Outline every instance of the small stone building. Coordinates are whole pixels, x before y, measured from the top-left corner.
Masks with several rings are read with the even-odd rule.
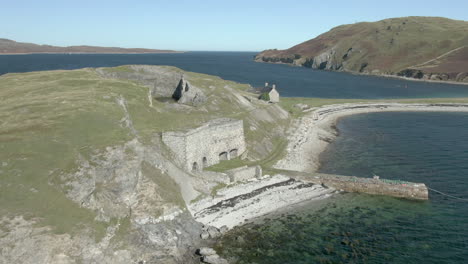
[[[197,128],[184,132],[166,132],[162,134],[162,141],[175,153],[180,164],[182,164],[187,171],[199,171],[206,167],[214,165],[218,163],[222,160],[228,160],[237,157],[243,153],[246,149],[244,133],[243,121],[225,118],[213,120]]]
[[[270,87],[268,82],[266,82],[264,87],[261,90],[261,94],[260,99],[264,99],[270,102],[274,103],[278,103],[279,101],[279,97],[280,97],[278,92],[276,89],[276,85],[274,84],[271,86]],[[267,95],[269,96],[264,96]]]

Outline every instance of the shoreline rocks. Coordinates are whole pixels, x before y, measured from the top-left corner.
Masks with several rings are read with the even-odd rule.
[[[207,226],[200,236],[206,239],[209,238],[216,238],[225,233],[231,228],[241,225],[253,219],[296,204],[316,200],[327,198],[332,194],[334,190],[330,188],[325,188],[321,185],[308,183],[282,175],[276,175],[272,176],[266,176],[261,179],[229,186],[218,191],[217,197],[208,197],[190,205],[189,208],[195,220]]]
[[[203,248],[199,248],[196,252],[197,255],[201,256],[199,260],[203,263],[214,264],[228,264],[228,261],[225,259],[220,257],[213,248],[205,247],[201,247]]]

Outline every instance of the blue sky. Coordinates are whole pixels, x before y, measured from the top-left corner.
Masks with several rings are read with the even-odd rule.
[[[422,1],[418,0],[366,1],[337,1],[252,0],[218,1],[210,0],[157,0],[149,1],[97,0],[91,1],[85,0],[75,1],[65,0],[57,1],[45,0],[37,1],[13,0],[0,0],[0,38],[9,38],[17,41],[64,46],[71,45],[88,45],[153,48],[183,50],[257,51],[272,48],[284,49],[317,36],[338,25],[366,21],[377,21],[385,18],[405,16],[441,16],[461,20],[468,20],[468,0]]]

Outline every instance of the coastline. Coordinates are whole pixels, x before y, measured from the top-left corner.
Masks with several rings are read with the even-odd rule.
[[[380,74],[364,73],[351,71],[341,70],[343,71],[325,70],[321,70],[309,68],[310,69],[320,71],[324,71],[339,72],[344,73],[361,76],[368,76],[382,78],[387,78],[403,80],[407,81],[411,81],[429,83],[451,84],[458,85],[468,86],[468,82],[459,82],[451,80],[446,81],[440,80],[435,80],[419,79],[401,76],[389,74]],[[301,67],[308,68],[301,65],[291,64],[293,63],[273,62],[268,62],[256,60],[253,60],[257,63],[265,63],[270,64],[287,65],[293,67]]]
[[[273,175],[266,175],[259,179],[253,179],[239,184],[229,185],[219,190],[216,195],[204,198],[189,205],[189,210],[196,220],[206,226],[210,226],[220,229],[224,228],[229,229],[254,221],[259,218],[282,209],[289,208],[304,203],[324,199],[331,196],[336,190],[332,188],[325,187],[321,185],[298,180],[282,174]]]
[[[69,55],[88,54],[138,54],[173,54],[186,53],[186,51],[162,51],[158,52],[38,52],[18,53],[0,53],[0,55],[24,55],[43,54],[65,54]]]
[[[340,118],[356,114],[379,112],[468,112],[468,104],[413,104],[391,103],[350,103],[330,105],[305,110],[306,114],[295,120],[287,133],[287,140],[286,155],[272,167],[286,171],[238,183],[228,183],[215,194],[201,199],[189,205],[189,210],[197,221],[206,226],[210,226],[220,229],[231,229],[282,209],[305,203],[327,198],[345,188],[337,187],[333,184],[323,184],[332,174],[321,180],[315,180],[321,176],[318,172],[320,165],[320,155],[338,135],[335,125]],[[404,195],[398,197],[412,197]]]
[[[391,103],[350,103],[344,104],[330,105],[306,110],[308,113],[304,116],[296,120],[287,133],[288,143],[285,157],[277,162],[273,167],[279,169],[304,172],[313,173],[317,172],[320,166],[320,155],[327,147],[338,135],[337,131],[335,126],[339,119],[348,116],[358,114],[380,112],[468,112],[468,104],[413,104]]]

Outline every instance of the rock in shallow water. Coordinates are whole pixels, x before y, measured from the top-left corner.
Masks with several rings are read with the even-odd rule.
[[[202,256],[205,256],[216,255],[216,251],[213,248],[203,247],[199,249],[198,250],[198,254]]]
[[[211,226],[207,228],[207,232],[208,232],[210,237],[212,238],[216,238],[220,236],[220,232],[219,231],[216,227]]]
[[[207,231],[203,231],[200,235],[201,239],[205,240],[209,238],[210,235],[209,234]]]
[[[220,227],[219,232],[222,234],[224,234],[228,232],[229,230],[227,226],[225,225],[224,225]]]
[[[202,258],[202,262],[212,264],[228,264],[227,260],[226,260],[222,258],[218,256],[220,255],[214,254],[216,255],[204,256]]]

